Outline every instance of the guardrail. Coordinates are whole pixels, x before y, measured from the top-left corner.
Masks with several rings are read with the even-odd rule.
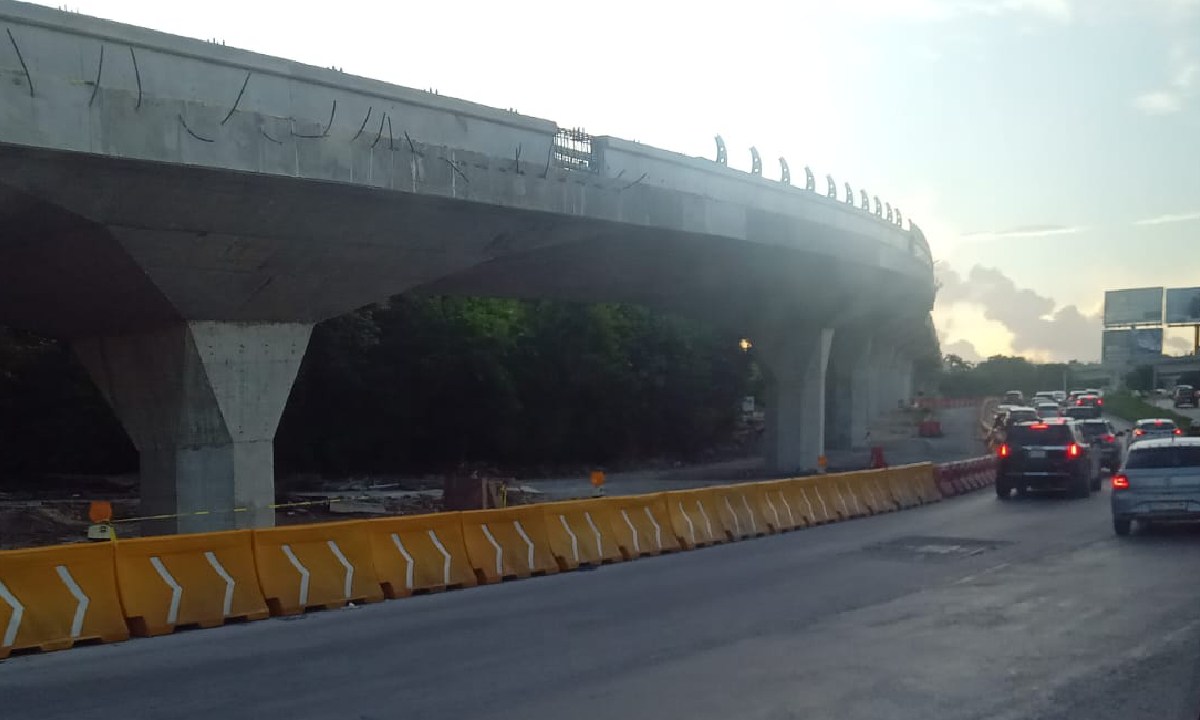
[[[153,537],[0,552],[0,660],[13,651],[61,650],[85,642],[108,642],[169,633],[184,627],[207,627],[344,606],[560,572],[773,534],[932,503],[989,484],[995,462],[983,458],[936,467],[932,463],[650,494],[547,503],[492,510],[454,512],[225,532]]]

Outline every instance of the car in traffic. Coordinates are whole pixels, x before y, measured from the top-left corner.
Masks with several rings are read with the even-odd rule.
[[[1164,418],[1139,419],[1135,424],[1130,434],[1129,445],[1150,440],[1183,435],[1182,431],[1173,420]]]
[[[1054,391],[1037,391],[1032,399],[1032,403],[1035,407],[1039,404],[1046,402],[1059,403]]]
[[[1023,393],[1018,390],[1010,390],[1005,393],[1004,400],[1005,403],[1015,405],[1024,405],[1025,401]]]
[[[1063,416],[1074,420],[1097,419],[1102,417],[1102,412],[1100,406],[1081,406],[1073,405],[1066,407],[1063,411]]]
[[[1175,386],[1173,393],[1173,404],[1175,408],[1188,407],[1197,407],[1197,394],[1195,389],[1190,385],[1182,384]]]
[[[1135,519],[1143,530],[1158,521],[1200,521],[1200,438],[1171,436],[1141,442],[1131,446],[1121,470],[1111,478],[1111,507],[1114,532],[1120,536],[1128,535]]]
[[[1121,440],[1125,435],[1125,431],[1117,431],[1110,422],[1101,418],[1080,419],[1075,422],[1085,438],[1092,447],[1100,456],[1100,466],[1112,472],[1116,472],[1120,468],[1122,451]]]
[[[997,473],[995,488],[998,499],[1007,500],[1014,490],[1021,496],[1032,490],[1065,490],[1071,497],[1086,498],[1093,491],[1100,489],[1100,452],[1095,452],[1073,420],[1058,418],[1053,420],[1017,423],[1008,428],[1004,442],[997,447]]]
[[[1067,397],[1067,392],[1060,390],[1056,390],[1058,391],[1053,391],[1054,399],[1061,404],[1065,404]]]
[[[1057,402],[1040,402],[1034,407],[1038,414],[1042,419],[1060,417],[1062,414],[1062,409]]]

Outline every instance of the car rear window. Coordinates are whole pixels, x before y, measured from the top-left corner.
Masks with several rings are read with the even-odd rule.
[[[1036,446],[1041,445],[1054,446],[1070,444],[1074,439],[1068,426],[1061,424],[1053,425],[1023,425],[1013,427],[1008,434],[1007,440],[1010,444],[1019,445],[1031,445]]]
[[[1064,416],[1069,418],[1090,417],[1094,412],[1088,408],[1069,408],[1064,411]]]
[[[1019,411],[1010,413],[1009,418],[1009,422],[1025,422],[1034,421],[1038,419],[1037,413],[1033,411]]]
[[[1078,423],[1079,428],[1087,439],[1092,439],[1096,437],[1108,434],[1109,430],[1107,423],[1102,421],[1093,421],[1091,422],[1082,422]]]
[[[1130,451],[1125,465],[1127,469],[1143,469],[1189,467],[1200,467],[1200,446],[1192,446],[1179,446],[1148,448],[1135,448]]]

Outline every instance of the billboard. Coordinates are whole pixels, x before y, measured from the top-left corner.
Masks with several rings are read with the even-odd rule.
[[[1111,326],[1145,324],[1161,324],[1163,319],[1163,287],[1109,291],[1105,292],[1104,325]]]
[[[1175,288],[1166,290],[1166,300],[1165,323],[1170,324],[1200,324],[1200,286],[1190,288]]]
[[[1163,329],[1159,327],[1115,330],[1104,330],[1102,338],[1102,363],[1106,365],[1135,365],[1161,358],[1163,345]]]

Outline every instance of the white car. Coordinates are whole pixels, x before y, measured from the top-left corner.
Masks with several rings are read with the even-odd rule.
[[[1059,417],[1062,415],[1062,410],[1057,402],[1041,402],[1036,405],[1035,408],[1039,416],[1044,419]]]
[[[1132,431],[1129,436],[1129,445],[1154,439],[1167,439],[1184,434],[1173,420],[1164,418],[1153,418],[1149,419],[1143,419],[1136,422]]]

